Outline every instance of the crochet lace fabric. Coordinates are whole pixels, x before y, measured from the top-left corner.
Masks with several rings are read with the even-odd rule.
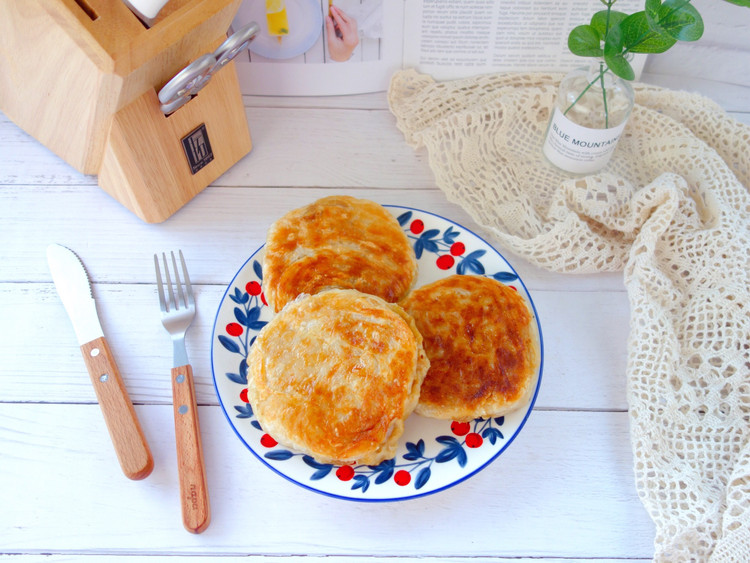
[[[750,561],[750,193],[750,128],[731,119],[715,103],[696,95],[636,84],[636,105],[613,158],[603,172],[576,179],[547,164],[540,150],[561,74],[498,74],[440,83],[409,69],[393,75],[388,102],[409,145],[426,148],[438,186],[504,247],[539,266],[559,272],[581,273],[623,270],[631,309],[627,373],[631,436],[637,492],[656,525],[654,561]]]

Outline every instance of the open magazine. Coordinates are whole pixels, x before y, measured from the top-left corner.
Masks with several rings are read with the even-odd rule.
[[[570,54],[566,38],[573,27],[589,22],[594,12],[602,8],[599,0],[274,0],[243,0],[233,22],[234,30],[254,20],[262,29],[249,49],[236,59],[242,94],[250,95],[342,95],[387,90],[391,75],[399,69],[413,68],[438,80],[445,80],[492,72],[565,72],[590,61]],[[627,12],[643,9],[643,0],[619,0],[616,7]],[[645,61],[644,55],[631,62],[639,75]],[[269,15],[267,8],[282,12]]]

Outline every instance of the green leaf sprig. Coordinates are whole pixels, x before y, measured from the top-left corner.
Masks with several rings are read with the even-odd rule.
[[[645,9],[629,15],[612,9],[617,0],[600,0],[606,9],[595,13],[589,24],[577,26],[569,33],[568,46],[573,54],[586,57],[602,57],[610,71],[625,80],[634,80],[635,73],[628,59],[630,54],[641,53],[661,53],[666,51],[678,41],[696,41],[703,35],[704,27],[703,21],[697,9],[687,0],[645,0]],[[746,2],[750,5],[750,0],[735,0]]]
[[[625,80],[634,80],[635,73],[629,61],[633,54],[653,54],[665,52],[679,41],[696,41],[702,37],[704,30],[704,23],[697,9],[691,4],[691,0],[645,0],[644,10],[629,15],[612,9],[617,0],[599,0],[607,7],[593,15],[589,24],[576,26],[569,34],[568,47],[573,54],[585,57],[596,57],[603,60],[598,73],[579,96],[563,113],[567,113],[594,84],[601,81],[604,100],[605,118],[605,127],[608,127],[608,118],[606,94],[604,87],[604,76],[608,71]],[[733,4],[750,8],[750,0],[724,0]]]

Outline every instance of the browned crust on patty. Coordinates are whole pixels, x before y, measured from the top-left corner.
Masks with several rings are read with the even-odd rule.
[[[376,464],[393,456],[406,419],[417,405],[422,381],[429,366],[422,344],[422,339],[411,318],[399,306],[353,290],[328,290],[312,296],[303,296],[289,304],[264,327],[253,344],[248,360],[248,398],[263,429],[284,445],[312,456],[324,463],[355,463]]]
[[[267,236],[263,269],[265,297],[276,313],[287,303],[302,293],[313,294],[325,289],[336,288],[348,288],[379,296],[389,302],[397,302],[413,287],[417,274],[417,260],[405,234],[396,220],[384,207],[372,201],[345,196],[330,196],[289,212],[272,225]]]
[[[431,417],[463,421],[480,417],[499,416],[526,403],[534,388],[540,361],[540,344],[535,322],[528,304],[517,291],[493,279],[479,276],[454,275],[416,289],[401,304],[413,318],[424,339],[424,344],[431,366],[423,383],[417,413]]]

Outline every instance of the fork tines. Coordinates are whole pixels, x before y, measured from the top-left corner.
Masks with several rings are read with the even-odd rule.
[[[174,274],[177,296],[176,300],[170,273],[170,269],[166,254],[162,252],[163,267],[169,299],[167,300],[164,289],[158,255],[154,254],[154,259],[159,297],[161,309],[163,313],[179,310],[182,307],[186,308],[194,305],[194,298],[188,272],[182,251],[178,249],[185,289],[184,293],[176,258],[174,252],[170,252],[172,265],[172,270]]]

